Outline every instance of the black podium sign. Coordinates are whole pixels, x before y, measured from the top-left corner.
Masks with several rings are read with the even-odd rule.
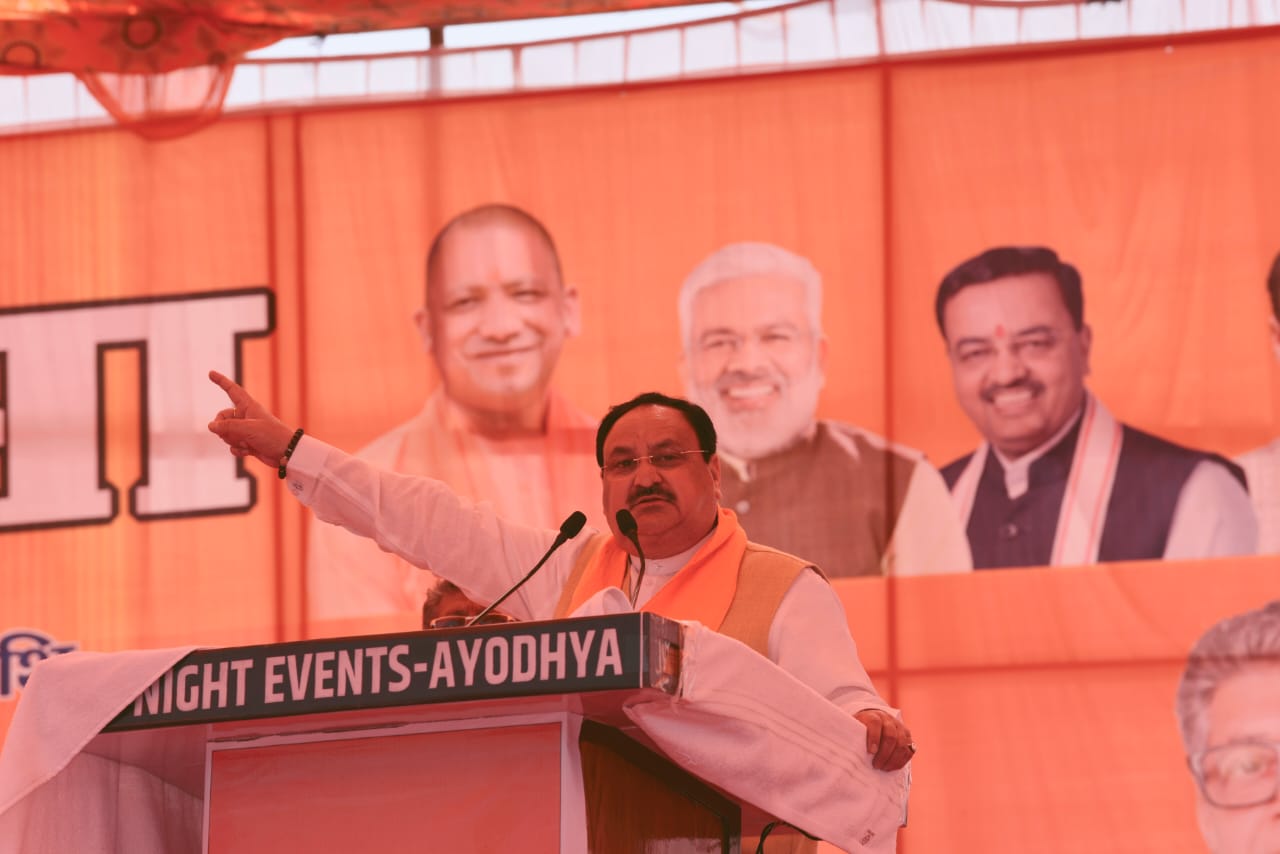
[[[169,725],[471,700],[654,687],[674,693],[678,679],[680,624],[646,612],[598,617],[308,641],[194,651],[149,686],[103,730],[118,731]]]

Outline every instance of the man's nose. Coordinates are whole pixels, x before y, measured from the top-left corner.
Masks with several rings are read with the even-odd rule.
[[[994,362],[992,366],[991,381],[999,385],[1008,385],[1026,377],[1028,373],[1027,366],[1021,357],[1013,347],[1001,347],[996,350]]]
[[[768,361],[767,354],[758,339],[753,336],[746,336],[738,342],[732,349],[726,364],[726,369],[743,373],[753,373],[765,366]]]
[[[662,477],[660,469],[654,465],[651,459],[647,457],[639,458],[633,478],[633,483],[638,486],[648,486],[662,481]]]
[[[507,340],[518,335],[523,326],[523,320],[518,308],[507,299],[499,297],[486,300],[483,305],[480,316],[479,330],[485,337],[495,340]]]

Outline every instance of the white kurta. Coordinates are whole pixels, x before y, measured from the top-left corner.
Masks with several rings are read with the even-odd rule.
[[[1257,517],[1258,527],[1258,554],[1280,554],[1280,438],[1242,455],[1236,460],[1245,470],[1251,500]]]
[[[557,532],[507,523],[490,504],[465,502],[439,481],[384,471],[310,437],[303,437],[288,464],[288,488],[323,521],[341,525],[415,565],[428,566],[479,602],[494,601],[531,568],[551,544]],[[842,605],[828,583],[814,572],[804,572],[785,595],[769,633],[769,659],[848,713],[873,708],[894,712],[877,693],[858,657]],[[550,619],[578,553],[594,531],[588,529],[558,551],[535,577],[505,602],[502,609],[521,619]],[[640,599],[646,601],[687,562],[693,551],[674,558],[649,562]]]

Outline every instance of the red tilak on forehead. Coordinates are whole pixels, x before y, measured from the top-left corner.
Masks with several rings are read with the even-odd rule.
[[[996,337],[1001,338],[1005,336],[1005,330],[1002,324],[998,324],[995,330]]]

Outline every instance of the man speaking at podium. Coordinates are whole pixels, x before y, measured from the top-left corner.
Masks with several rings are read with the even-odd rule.
[[[877,694],[861,664],[840,601],[816,568],[800,559],[749,542],[732,511],[719,507],[720,470],[714,426],[704,410],[684,400],[649,392],[612,408],[599,425],[596,446],[608,532],[589,531],[550,556],[543,568],[506,599],[503,610],[520,619],[563,618],[603,589],[617,586],[629,596],[633,606],[674,619],[693,620],[745,643],[865,725],[873,768],[889,771],[903,767],[916,752],[907,727]],[[254,457],[286,478],[290,491],[322,521],[340,525],[416,565],[429,566],[479,603],[496,601],[555,544],[557,532],[521,526],[499,518],[490,505],[462,500],[440,481],[383,471],[287,426],[230,379],[213,371],[209,377],[226,392],[233,406],[219,412],[209,426],[238,457]]]

